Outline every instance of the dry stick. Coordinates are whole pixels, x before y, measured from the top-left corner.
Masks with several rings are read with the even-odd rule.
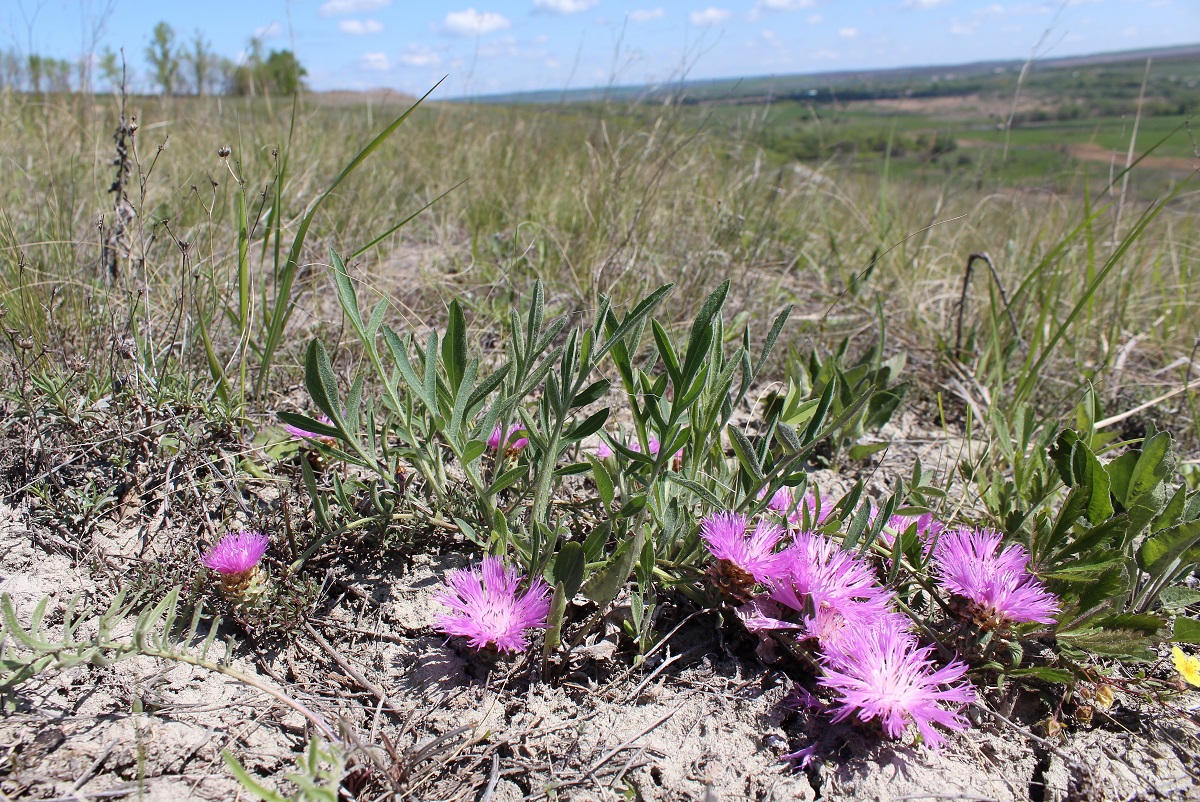
[[[369,680],[350,664],[309,622],[305,621],[303,625],[305,630],[313,639],[334,661],[344,671],[357,683],[377,698],[381,703],[385,703],[394,710],[395,706],[388,698],[387,694],[377,685]]]
[[[955,358],[961,361],[961,348],[963,324],[970,280],[974,261],[980,260],[986,263],[1000,295],[1007,316],[1013,329],[1014,334],[1022,348],[1026,347],[1015,318],[1010,307],[1006,291],[990,257],[987,252],[971,253],[967,260],[959,306],[956,331]]]
[[[498,752],[494,752],[492,758],[492,767],[488,783],[481,798],[481,802],[490,802],[499,779],[500,769],[500,758]]]
[[[1067,766],[1080,766],[1094,783],[1095,778],[1091,769],[1086,763],[1076,760],[1047,740],[1023,728],[998,712],[978,703],[972,703],[971,707],[977,710],[988,714],[1005,724],[1024,737],[1039,744],[1064,761]]]
[[[1200,377],[1181,386],[1122,413],[1095,422],[1095,429],[1101,429],[1124,420],[1163,401],[1185,392],[1200,385]]]
[[[594,773],[613,757],[630,746],[636,741],[648,734],[668,720],[681,710],[683,706],[681,705],[664,715],[635,735],[607,752],[585,772],[585,776],[591,776],[595,781]]]
[[[1135,153],[1135,146],[1142,112],[1145,93],[1152,59],[1147,57],[1147,60],[1140,91],[1137,108],[1126,159],[1125,168],[1122,178],[1122,185],[1113,226],[1113,242],[1117,241],[1120,222],[1125,201],[1130,171]]]

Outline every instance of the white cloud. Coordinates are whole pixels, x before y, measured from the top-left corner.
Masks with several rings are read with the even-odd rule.
[[[856,38],[859,33],[858,29],[853,27],[844,27],[839,29],[838,33],[841,38],[850,39]]]
[[[931,9],[948,4],[954,0],[904,0],[903,8]]]
[[[390,6],[393,0],[328,0],[320,6],[319,11],[320,16],[325,17],[364,13],[379,10]]]
[[[400,56],[400,61],[409,66],[418,67],[434,66],[440,64],[441,58],[440,54],[433,50],[422,45],[409,45]]]
[[[757,0],[748,16],[752,22],[761,17],[764,12],[773,12],[794,11],[807,8],[814,8],[817,4],[817,0]]]
[[[1121,31],[1122,35],[1126,37],[1134,37],[1138,34],[1138,30],[1137,26],[1128,26]]]
[[[556,14],[572,14],[581,13],[595,6],[600,0],[534,0],[534,8]]]
[[[810,58],[814,60],[837,60],[839,57],[835,51],[828,49],[821,49],[810,54]]]
[[[274,38],[282,34],[283,30],[279,22],[273,21],[267,25],[256,29],[254,33],[254,38],[264,40]]]
[[[692,12],[689,16],[689,20],[692,25],[700,27],[716,25],[726,21],[731,17],[731,12],[727,10],[714,7],[709,7],[703,10]]]
[[[449,35],[463,37],[471,37],[484,35],[511,27],[511,22],[501,14],[493,12],[479,12],[473,6],[463,11],[447,13],[441,29]]]
[[[809,16],[807,20],[807,25],[814,26],[820,24],[826,19],[820,14],[814,14]]]
[[[628,17],[632,21],[638,23],[642,23],[665,17],[665,10],[659,6],[653,9],[637,9],[629,13]]]
[[[384,72],[390,69],[390,64],[388,58],[385,53],[379,52],[364,53],[360,61],[360,67],[365,70]]]
[[[973,34],[979,25],[978,19],[966,22],[961,22],[958,18],[954,18],[951,22],[950,34],[957,36],[968,36]]]
[[[339,21],[338,26],[343,33],[354,35],[364,35],[375,34],[383,32],[384,28],[383,24],[376,20],[372,19],[363,20],[351,19]]]

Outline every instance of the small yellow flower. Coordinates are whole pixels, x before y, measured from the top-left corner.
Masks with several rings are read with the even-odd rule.
[[[1200,658],[1193,656],[1186,655],[1177,645],[1172,648],[1172,657],[1176,669],[1182,676],[1186,682],[1195,687],[1200,687]]]

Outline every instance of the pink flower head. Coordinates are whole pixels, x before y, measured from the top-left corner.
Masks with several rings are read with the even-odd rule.
[[[499,453],[503,439],[505,446],[505,453],[511,455],[515,454],[528,445],[528,438],[515,436],[526,432],[521,424],[512,424],[505,438],[503,429],[499,424],[494,428],[487,442],[487,446],[492,452]]]
[[[592,450],[595,457],[602,460],[612,457],[614,453],[611,447],[606,442],[602,441]]]
[[[269,537],[261,532],[244,530],[239,532],[227,534],[210,550],[202,556],[201,561],[205,566],[223,575],[233,575],[245,573],[255,569],[269,547]]]
[[[916,526],[916,535],[922,546],[923,551],[927,556],[934,544],[946,527],[944,523],[935,519],[931,513],[925,513],[915,517],[896,514],[892,515],[879,534],[878,540],[890,549],[894,543],[895,536],[904,534],[915,522]]]
[[[853,603],[864,603],[883,614],[891,600],[891,594],[877,586],[874,573],[868,565],[829,538],[816,533],[799,533],[790,547],[780,553],[781,569],[774,583],[771,598],[801,612],[806,608],[804,596],[810,599],[815,610],[824,602],[838,609]]]
[[[1028,570],[1029,556],[1023,547],[1014,543],[1001,549],[1003,538],[999,532],[987,529],[970,529],[964,527],[941,535],[934,553],[937,574],[941,585],[967,603],[966,615],[989,628],[1004,629],[1014,624],[1032,622],[1050,624],[1056,622],[1055,614],[1059,609],[1058,599]]]
[[[648,449],[651,456],[657,457],[661,448],[661,443],[655,436],[650,436]],[[672,457],[672,461],[678,468],[682,463],[684,452],[681,447]],[[639,450],[636,446],[636,441],[635,441],[633,450]]]
[[[332,445],[336,442],[335,438],[325,435],[321,435],[289,424],[285,424],[284,428],[287,433],[291,435],[293,439],[300,440],[310,440],[319,442],[328,445]],[[320,423],[330,426],[334,424],[327,415],[321,414],[315,419]]]
[[[466,637],[471,647],[477,649],[488,647],[511,652],[524,650],[529,645],[524,636],[525,629],[545,628],[550,605],[550,588],[541,578],[534,578],[522,594],[517,590],[524,577],[514,568],[506,567],[499,557],[489,556],[484,558],[479,569],[460,569],[450,572],[443,586],[432,595],[435,601],[449,608],[453,612],[436,616],[437,625],[446,635]]]
[[[961,706],[975,701],[974,689],[963,678],[967,670],[966,664],[956,660],[937,671],[930,657],[931,647],[919,647],[908,633],[886,626],[849,629],[841,639],[835,659],[827,658],[820,684],[832,690],[839,699],[834,705],[834,721],[841,721],[854,714],[863,722],[878,719],[890,738],[900,737],[910,722],[915,724],[926,742],[934,751],[944,744],[944,736],[931,725],[935,723],[953,730],[966,730],[970,724],[960,715]],[[954,709],[946,709],[943,704],[954,705]]]
[[[777,524],[762,521],[757,525],[752,535],[747,537],[748,520],[745,516],[730,512],[710,514],[702,520],[700,533],[713,556],[719,560],[726,560],[754,577],[757,582],[765,583],[778,574],[779,555],[773,550],[784,536],[784,530]]]
[[[791,487],[781,487],[772,496],[767,506],[768,510],[784,518],[791,528],[800,529],[804,524],[803,510],[807,509],[810,523],[815,526],[823,524],[831,515],[835,505],[831,499],[820,496],[820,509],[818,513],[818,495],[809,491],[798,502]],[[759,499],[765,498],[766,488],[759,493]]]

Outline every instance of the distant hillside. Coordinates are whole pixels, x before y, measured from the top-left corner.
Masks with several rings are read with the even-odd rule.
[[[782,99],[809,99],[815,102],[882,99],[899,97],[956,95],[1006,88],[1026,63],[1020,60],[978,62],[958,65],[918,66],[879,70],[853,70],[806,74],[760,76],[729,79],[700,80],[656,85],[601,87],[567,90],[551,90],[478,96],[469,100],[492,104],[533,104],[655,101],[684,103],[717,102],[757,102]],[[1195,89],[1200,76],[1200,44],[1046,59],[1034,62],[1029,75],[1063,75],[1066,71],[1089,70],[1094,78],[1105,72],[1111,80],[1135,74],[1140,88],[1140,67],[1150,58],[1156,64],[1169,63],[1181,67],[1183,75],[1174,75],[1183,90]],[[1115,98],[1125,97],[1125,80],[1113,80],[1108,88]]]

